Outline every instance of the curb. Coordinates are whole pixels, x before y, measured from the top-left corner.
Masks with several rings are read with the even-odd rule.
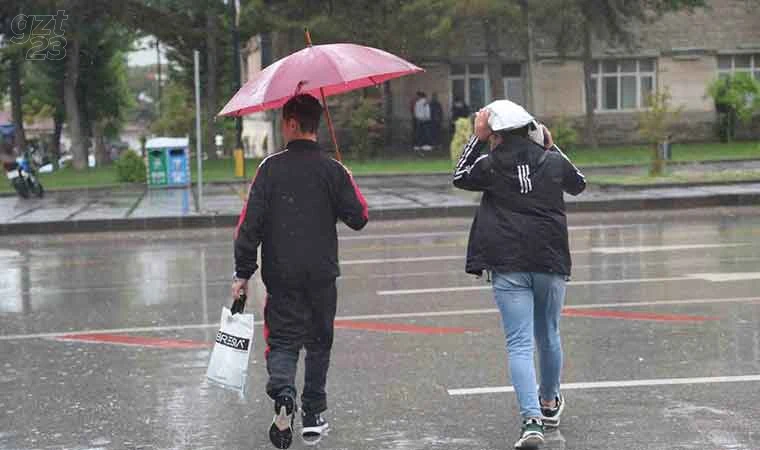
[[[30,234],[116,232],[123,231],[154,231],[178,229],[211,228],[232,228],[238,223],[238,215],[205,215],[178,217],[126,218],[95,220],[82,220],[0,224],[0,235]],[[652,210],[675,210],[696,208],[725,207],[760,205],[760,192],[756,193],[720,194],[686,197],[652,198],[579,201],[567,203],[567,213],[583,213],[596,212],[601,213]],[[376,221],[441,218],[449,218],[472,217],[477,210],[478,204],[447,207],[425,207],[370,210],[370,219]]]
[[[627,190],[638,190],[676,188],[693,188],[717,186],[739,185],[754,184],[760,184],[760,180],[757,179],[753,180],[723,181],[704,182],[684,183],[669,183],[647,184],[633,184],[629,185],[610,183],[589,182],[589,184],[606,190],[612,189]]]

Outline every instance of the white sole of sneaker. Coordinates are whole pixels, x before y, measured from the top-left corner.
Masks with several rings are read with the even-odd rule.
[[[545,441],[544,437],[539,434],[531,434],[521,438],[515,445],[515,449],[526,450],[534,450],[539,448]]]
[[[302,436],[306,437],[310,437],[310,435],[317,436],[323,436],[329,434],[329,425],[327,423],[321,426],[311,427],[307,427],[303,428],[301,432]]]
[[[316,446],[321,442],[323,438],[327,436],[329,432],[329,424],[325,424],[325,425],[317,427],[307,427],[303,429],[301,435],[304,446]]]
[[[562,396],[558,413],[553,417],[543,417],[542,421],[545,427],[554,428],[560,427],[561,416],[565,408],[565,400]]]

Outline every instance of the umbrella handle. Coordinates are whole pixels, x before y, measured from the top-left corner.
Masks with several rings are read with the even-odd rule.
[[[342,157],[339,148],[333,124],[324,92],[324,88],[320,88],[320,91],[327,118],[328,126],[335,149],[337,161],[342,161]]]
[[[309,28],[304,28],[305,36],[305,40],[308,47],[312,47],[312,42],[309,30],[307,29]]]

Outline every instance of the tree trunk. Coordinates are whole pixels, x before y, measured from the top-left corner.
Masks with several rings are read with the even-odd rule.
[[[15,126],[15,143],[18,148],[19,152],[23,153],[26,149],[27,145],[23,120],[22,99],[21,74],[23,60],[21,52],[16,51],[10,55],[9,74],[10,93],[11,99],[12,119]]]
[[[61,144],[60,144],[65,118],[65,107],[58,103],[53,114],[54,128],[54,132],[51,138],[51,156],[54,169],[59,169],[59,160],[61,157]],[[56,80],[56,95],[60,98],[64,98],[64,80],[60,78]]]
[[[105,140],[103,132],[103,126],[100,122],[95,122],[92,126],[92,132],[94,143],[96,167],[101,167],[107,164],[108,160],[108,156],[106,153]]]
[[[60,141],[62,133],[64,120],[64,115],[55,113],[54,116],[54,132],[52,136],[51,149],[52,153],[51,157],[53,166],[56,170],[59,168],[59,160],[61,156]]]
[[[593,148],[598,148],[598,139],[596,134],[595,113],[595,109],[593,93],[594,86],[592,83],[592,74],[594,62],[592,50],[593,38],[593,32],[590,24],[588,22],[585,24],[584,49],[584,77],[586,90],[585,101],[586,105],[585,126],[585,142]]]
[[[393,123],[393,102],[392,89],[389,81],[386,81],[383,85],[383,94],[384,116],[384,131],[385,139],[384,139],[386,147],[392,147],[394,142],[393,139],[394,130]]]
[[[213,11],[207,11],[207,17],[206,30],[207,34],[206,47],[207,64],[206,109],[206,132],[204,142],[204,147],[208,155],[209,159],[216,159],[216,148],[215,144],[216,128],[215,120],[217,109],[217,56],[218,52],[216,39],[217,19]]]
[[[483,20],[483,27],[487,65],[488,78],[490,85],[490,101],[504,99],[504,85],[501,73],[501,62],[496,48],[493,44],[493,40],[495,35],[489,19]]]
[[[526,107],[531,113],[535,114],[536,105],[535,105],[533,84],[534,84],[533,76],[535,64],[535,48],[534,33],[528,0],[521,0],[521,6],[523,14],[523,18],[527,28],[526,50],[527,64],[525,72],[525,77],[526,85],[524,90],[525,94]]]
[[[78,100],[77,90],[79,74],[79,55],[80,43],[77,36],[72,36],[67,39],[69,46],[67,50],[66,71],[64,78],[64,100],[67,120],[71,142],[71,151],[73,158],[72,162],[73,166],[76,170],[82,170],[87,168],[88,164],[88,155],[82,137],[81,111]]]

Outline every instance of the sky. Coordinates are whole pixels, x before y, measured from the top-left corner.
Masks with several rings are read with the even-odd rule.
[[[138,66],[153,65],[157,63],[157,57],[155,49],[150,47],[155,41],[155,37],[149,36],[135,42],[135,48],[139,48],[143,49],[128,53],[128,66]],[[165,47],[161,46],[161,59],[162,65],[166,63]]]

